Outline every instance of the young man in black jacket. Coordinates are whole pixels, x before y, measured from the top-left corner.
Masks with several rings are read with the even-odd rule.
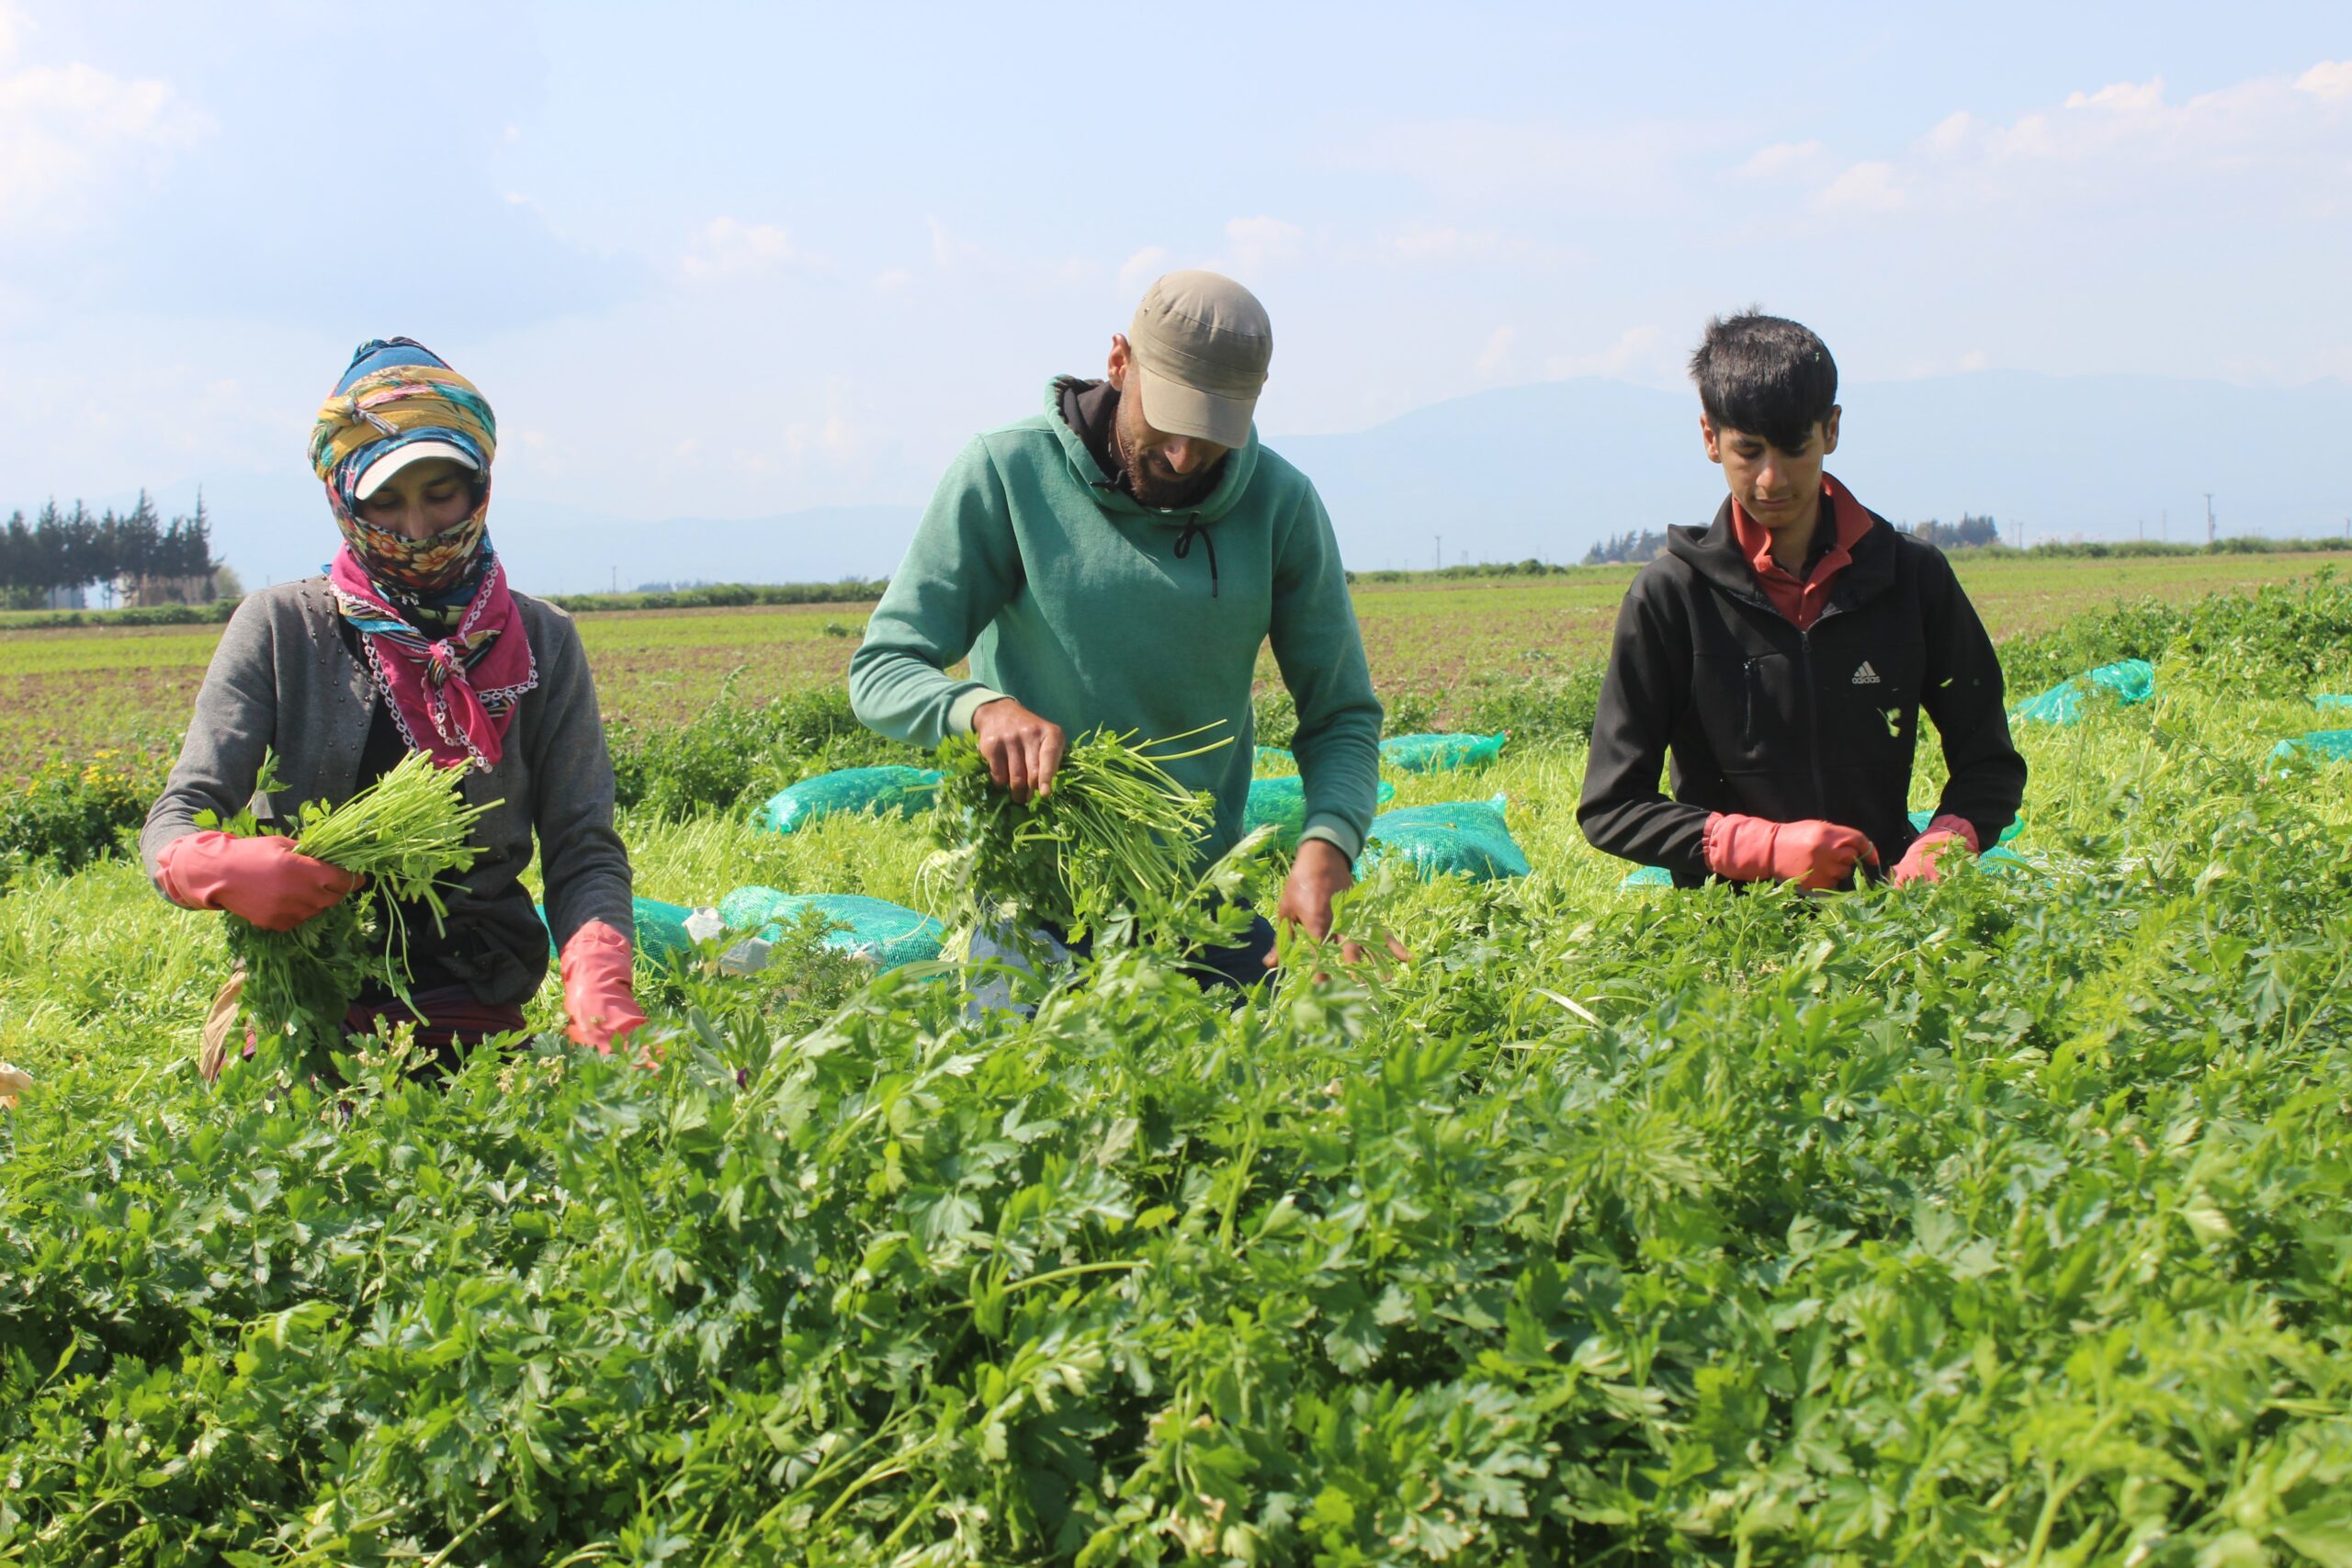
[[[1577,819],[1590,843],[1606,852],[1668,870],[1678,886],[1783,879],[1812,890],[1849,886],[1857,874],[1900,883],[1936,876],[1936,859],[1956,841],[1975,853],[2016,817],[2027,771],[2008,735],[1999,663],[1987,634],[1942,554],[1869,512],[1821,467],[1838,441],[1836,366],[1821,339],[1797,322],[1753,313],[1712,321],[1690,367],[1701,394],[1705,450],[1724,469],[1731,492],[1709,528],[1669,527],[1667,551],[1640,572],[1623,604],[1600,704]],[[1920,709],[1935,721],[1951,776],[1927,832],[1915,832],[1905,813]],[[1658,788],[1670,756],[1671,798]]]

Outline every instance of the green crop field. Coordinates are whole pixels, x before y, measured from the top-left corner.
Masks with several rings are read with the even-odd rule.
[[[1514,678],[1602,651],[1632,568],[1597,568],[1544,577],[1362,583],[1355,593],[1369,655],[1385,692],[1425,696],[1431,723],[1463,719],[1465,686]],[[0,631],[0,776],[102,747],[164,746],[183,726],[220,627],[203,626]],[[760,608],[586,614],[580,620],[607,717],[626,726],[674,725],[711,700],[732,671],[741,695],[758,697],[841,680],[870,605],[819,604]],[[2172,602],[2218,591],[2302,578],[2352,555],[2312,553],[2093,559],[1958,556],[1962,577],[1996,637],[2043,628],[2091,605],[2143,594]]]
[[[243,1063],[209,1089],[193,1069],[196,1032],[225,964],[220,919],[171,909],[126,859],[17,866],[0,902],[0,1055],[31,1079],[0,1120],[0,1563],[900,1563],[2344,1565],[2352,1543],[2352,773],[2274,759],[2278,739],[2331,723],[2314,695],[2352,690],[2352,592],[2335,582],[2124,615],[2092,614],[2115,594],[2188,597],[2320,565],[2312,557],[1990,564],[1968,577],[2023,691],[2120,652],[2154,659],[2155,698],[2018,734],[2033,772],[2014,861],[1958,867],[1941,886],[1830,896],[1632,891],[1575,829],[1583,750],[1574,721],[1529,725],[1481,772],[1385,774],[1400,805],[1500,795],[1533,874],[1485,884],[1375,875],[1344,919],[1400,937],[1413,963],[1349,966],[1329,953],[1230,1011],[1151,952],[1114,952],[1066,978],[1033,1017],[967,1014],[960,976],[917,967],[877,977],[801,929],[756,977],[641,962],[659,1070],[571,1050],[551,987],[532,1008],[538,1034],[426,1089],[378,1043],[316,1083]],[[703,906],[746,884],[927,904],[928,820],[837,817],[786,837],[750,827],[747,795],[820,765],[914,758],[842,730],[837,697],[721,711],[624,759],[639,893]],[[1438,712],[1454,681],[1531,715],[1589,673],[1623,574],[1364,591],[1359,600],[1381,685]],[[587,620],[609,706],[646,721],[696,706],[739,661],[751,695],[837,675],[861,613],[820,608]],[[93,703],[169,728],[211,639],[179,632],[11,637],[6,678],[47,705],[11,746],[82,744]],[[1915,803],[1931,804],[1941,771],[1928,745]]]

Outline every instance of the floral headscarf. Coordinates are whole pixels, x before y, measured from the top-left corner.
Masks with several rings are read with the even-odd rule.
[[[485,771],[496,766],[517,700],[537,685],[536,661],[486,529],[490,468],[496,446],[494,415],[474,385],[411,339],[363,344],[314,424],[310,453],[345,543],[327,573],[339,607],[361,636],[369,666],[404,741],[447,763],[469,762]],[[477,465],[479,502],[465,521],[419,541],[373,525],[358,515],[356,489],[370,467],[401,447],[424,442],[442,443],[467,455]]]
[[[365,343],[320,412],[311,440],[311,463],[327,488],[330,504],[346,543],[379,580],[426,593],[445,589],[466,575],[485,545],[489,477],[496,448],[495,415],[474,385],[411,339]],[[370,467],[401,447],[424,441],[450,446],[465,453],[477,468],[480,504],[466,521],[424,540],[413,540],[369,525],[357,515],[356,486]]]

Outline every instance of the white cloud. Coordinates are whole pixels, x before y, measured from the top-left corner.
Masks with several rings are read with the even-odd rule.
[[[856,462],[868,453],[876,431],[852,417],[849,405],[859,400],[855,389],[841,376],[828,376],[824,382],[824,408],[821,416],[786,420],[772,439],[733,448],[729,458],[734,472],[757,476],[782,474],[797,479]]]
[[[931,239],[932,260],[934,267],[942,271],[953,271],[979,259],[982,254],[979,247],[953,234],[937,217],[928,217],[926,220]]]
[[[1659,369],[1662,336],[1656,324],[1644,324],[1625,330],[1611,346],[1592,354],[1552,356],[1545,363],[1545,376],[1552,380],[1591,376],[1621,378]]]
[[[124,173],[156,169],[214,129],[209,115],[179,99],[169,82],[150,78],[126,80],[87,63],[29,65],[0,78],[0,223],[67,225],[101,203],[106,187]],[[11,61],[22,47],[28,27],[19,12],[0,7],[0,64]]]
[[[1801,172],[1818,164],[1824,153],[1823,143],[1810,140],[1800,142],[1779,142],[1759,149],[1742,164],[1738,172],[1747,175],[1771,177]]]
[[[874,278],[874,286],[877,290],[887,293],[902,292],[912,284],[912,275],[907,268],[894,267],[885,270]]]
[[[101,491],[149,482],[175,491],[185,483],[188,503],[200,479],[284,470],[288,454],[302,451],[303,403],[316,404],[316,344],[248,322],[209,324],[159,344],[145,321],[75,323],[57,333],[58,313],[42,310],[35,336],[11,344],[11,375],[0,378],[0,472],[28,477],[19,484],[35,495]],[[99,476],[122,474],[124,451],[134,453],[133,477],[112,481]],[[142,412],[168,408],[173,417],[158,422]],[[239,367],[233,378],[218,374],[223,364]]]
[[[729,216],[716,218],[695,237],[693,246],[679,259],[679,271],[691,281],[707,283],[767,274],[808,260],[784,228],[771,224],[746,224]]]
[[[1851,210],[1876,213],[1897,212],[1908,205],[1909,198],[1901,187],[1895,167],[1883,160],[1854,164],[1820,190],[1815,201],[1826,211]]]
[[[2161,76],[2143,85],[2125,83],[2111,84],[2093,93],[2074,92],[2064,100],[2064,107],[2069,109],[2097,108],[2118,112],[2142,112],[2161,107],[2164,96],[2164,85]]]
[[[2092,203],[2140,207],[2157,197],[2177,206],[2198,181],[2213,182],[2218,196],[2269,209],[2316,210],[2341,188],[2352,102],[2352,62],[2322,62],[2298,75],[2254,78],[2175,102],[2162,79],[2117,83],[2068,94],[2058,105],[2028,110],[2003,123],[1959,110],[1935,124],[1902,156],[1852,162],[1816,191],[1817,207],[1864,215],[1933,209],[1956,214],[1990,208],[2013,213],[2043,205],[2078,210]]]
[[[1122,295],[1138,294],[1149,282],[1163,271],[1170,254],[1163,246],[1147,246],[1136,252],[1122,264],[1118,273],[1118,284]]]
[[[1475,372],[1481,380],[1493,381],[1500,378],[1510,365],[1517,335],[1515,327],[1506,324],[1496,328],[1475,363]]]
[[[2058,127],[2047,114],[2036,112],[2023,115],[2007,126],[1980,130],[1975,149],[1963,140],[1945,150],[1961,155],[1974,151],[1996,158],[2025,159],[2048,159],[2059,154],[2064,147]],[[2088,121],[2076,122],[2095,136],[2104,134],[2106,127]],[[2119,128],[2129,125],[2132,116],[2121,113],[2111,123]]]
[[[2341,100],[2352,96],[2352,60],[2336,62],[2323,62],[2313,66],[2296,80],[2296,89],[2325,100]]]
[[[1951,152],[1963,146],[1975,131],[1977,121],[1967,110],[1951,113],[1929,130],[1925,141],[1930,149],[1939,152]]]
[[[1118,271],[1118,287],[1121,297],[1138,299],[1150,281],[1164,272],[1170,253],[1163,247],[1154,245],[1138,249],[1124,262]]]
[[[1269,216],[1230,219],[1224,228],[1237,267],[1254,272],[1270,265],[1294,258],[1298,253],[1305,231],[1297,226]]]
[[[934,216],[927,219],[933,268],[941,274],[1032,290],[1065,288],[1098,278],[1102,271],[1096,262],[1081,256],[1044,257],[1008,252],[962,237]]]

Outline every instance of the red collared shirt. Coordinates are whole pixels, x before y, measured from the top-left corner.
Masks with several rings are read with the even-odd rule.
[[[1869,513],[1844,488],[1826,473],[1821,485],[1825,516],[1815,524],[1817,531],[1824,521],[1833,524],[1826,549],[1821,549],[1816,533],[1816,553],[1801,578],[1773,559],[1771,534],[1749,515],[1735,497],[1732,506],[1732,527],[1735,538],[1768,598],[1785,618],[1805,631],[1820,617],[1834,581],[1851,560],[1851,547],[1867,532],[1871,521]]]

